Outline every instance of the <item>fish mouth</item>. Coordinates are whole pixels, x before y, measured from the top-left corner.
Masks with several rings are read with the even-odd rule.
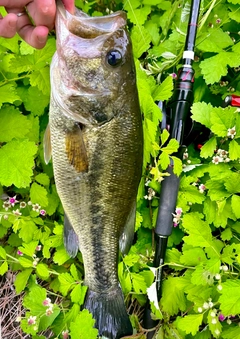
[[[56,26],[60,27],[63,22],[70,33],[84,39],[93,39],[102,35],[112,33],[122,27],[126,26],[126,13],[122,11],[115,12],[109,15],[103,16],[90,17],[87,14],[76,8],[74,14],[72,14],[66,10],[61,0],[57,0],[57,5]]]

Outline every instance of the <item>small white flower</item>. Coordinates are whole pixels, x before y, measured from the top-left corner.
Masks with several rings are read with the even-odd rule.
[[[206,188],[206,186],[204,184],[200,184],[199,187],[199,191],[200,193],[204,193],[204,192]]]
[[[214,317],[211,321],[212,324],[216,324],[217,323],[217,319],[215,318]]]
[[[220,283],[217,287],[218,290],[221,291],[223,287],[222,286]]]
[[[202,307],[198,307],[198,312],[201,313],[202,313],[203,310]]]
[[[228,321],[226,321],[228,325],[229,325],[233,322],[229,319],[226,320]]]
[[[31,325],[34,324],[32,325],[36,324],[36,318],[38,317],[34,316],[30,316],[27,321],[29,325]]]
[[[216,165],[222,162],[223,162],[223,158],[222,158],[218,156],[214,156],[212,160],[212,164],[213,163]]]
[[[228,131],[227,136],[233,139],[236,134],[236,128],[234,125],[232,128],[228,129]]]
[[[209,307],[209,303],[205,302],[204,301],[203,307],[204,309],[208,309]]]
[[[17,210],[13,210],[12,213],[17,216],[21,216],[22,214],[19,210],[18,208]]]
[[[220,333],[220,332],[217,328],[215,331],[216,336],[217,335],[221,334]]]
[[[225,265],[223,267],[222,265],[222,270],[226,272],[228,271],[228,267],[229,266]]]
[[[215,276],[216,281],[217,280],[220,280],[221,278],[221,276],[218,272]]]
[[[213,302],[210,301],[209,303],[209,307],[212,308],[214,306]]]
[[[216,313],[213,309],[210,314],[212,316],[210,317],[215,317],[216,315]]]

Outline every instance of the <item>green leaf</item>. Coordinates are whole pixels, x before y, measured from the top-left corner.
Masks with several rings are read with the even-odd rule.
[[[137,27],[144,24],[147,19],[148,15],[151,11],[151,7],[149,6],[141,6],[141,8],[138,8],[140,4],[138,1],[132,1],[126,0],[128,1],[124,1],[124,9],[127,10],[128,14],[128,19],[137,26],[134,27]]]
[[[174,175],[175,173],[178,177],[181,174],[182,170],[182,162],[178,157],[172,156],[171,157],[172,159],[174,164],[173,169]]]
[[[133,288],[135,293],[139,294],[144,293],[146,293],[147,287],[144,277],[140,274],[142,273],[135,274],[137,273],[132,273],[131,275]]]
[[[29,78],[31,86],[36,86],[45,96],[49,96],[50,94],[50,86],[49,71],[49,67],[47,67],[37,70],[30,74]]]
[[[32,272],[32,269],[28,268],[30,269],[26,269],[18,273],[14,282],[15,290],[16,288],[16,293],[18,294],[24,290],[26,286],[30,276]]]
[[[195,121],[200,123],[204,125],[208,128],[211,128],[212,123],[211,123],[210,119],[212,108],[211,104],[208,104],[204,102],[198,102],[200,103],[195,103],[193,104],[191,109],[192,115],[192,119]]]
[[[16,109],[12,106],[6,106],[8,107],[4,107],[1,109],[0,120],[0,142],[8,142],[15,138],[15,139],[22,138],[28,133],[32,126],[30,125],[32,125],[30,121],[27,117],[21,114],[19,110]]]
[[[185,242],[186,243],[193,246],[206,247],[213,247],[211,230],[209,226],[205,221],[201,220],[202,215],[198,213],[194,212],[195,213],[189,213],[184,215],[182,219],[182,224],[186,231],[189,235],[183,238]]]
[[[133,54],[135,58],[138,58],[150,47],[151,37],[147,30],[142,26],[134,26],[134,27],[131,32],[131,36],[133,47]]]
[[[70,289],[74,287],[75,281],[72,276],[68,273],[61,273],[58,277],[58,279],[60,283],[60,292],[64,295],[62,296],[66,296],[69,290]]]
[[[8,265],[7,261],[5,261],[1,264],[0,269],[0,275],[4,275],[8,270]]]
[[[222,137],[226,137],[227,135],[227,129],[232,128],[235,122],[235,116],[236,116],[235,112],[235,108],[230,108],[224,109],[220,107],[219,108],[215,107],[213,108],[212,109],[210,118],[212,125],[211,130],[217,135]]]
[[[35,178],[36,181],[40,184],[44,186],[49,186],[50,182],[49,176],[47,174],[43,173],[39,173]]]
[[[1,107],[3,103],[15,103],[13,102],[17,100],[21,100],[21,99],[18,95],[16,91],[16,88],[14,84],[12,83],[10,84],[6,84],[0,87],[0,107]]]
[[[183,254],[182,255],[180,258],[180,262],[188,266],[196,266],[206,261],[206,256],[202,248],[197,247],[195,248],[191,248],[187,250],[183,250]]]
[[[166,130],[168,129],[164,129],[161,134],[161,143],[163,146],[168,139],[170,135],[170,133]]]
[[[35,255],[37,244],[38,246],[38,241],[34,241],[27,243],[23,243],[23,245],[18,249],[24,254],[25,254],[30,257],[33,257],[34,253]],[[27,222],[23,221],[22,229],[23,228],[25,228],[25,231],[28,232],[29,230],[29,224],[31,224],[35,225],[34,222],[31,221]]]
[[[170,277],[169,278],[163,281],[163,292],[162,297],[160,301],[162,306],[163,311],[167,312],[170,315],[174,315],[176,314],[180,311],[178,310],[185,311],[186,307],[186,299],[185,297],[183,288],[185,283],[184,282],[182,278]]]
[[[29,248],[30,249],[34,252],[31,253],[33,254],[25,253],[31,256],[34,254],[36,246],[38,245],[38,241],[35,242],[35,249],[34,247],[30,247],[30,244],[27,243],[30,243],[34,238],[34,236],[38,229],[34,222],[31,220],[22,220],[21,223],[21,228],[19,232],[19,236],[22,240],[28,244]],[[25,243],[24,246],[26,246]],[[32,246],[34,246],[33,244]]]
[[[30,290],[28,294],[24,297],[23,302],[23,306],[28,309],[29,309],[32,315],[40,316],[39,315],[41,312],[45,313],[46,309],[46,306],[43,305],[43,301],[46,299],[47,293],[46,295],[46,290],[38,285],[33,285]]]
[[[78,272],[75,264],[72,264],[70,268],[70,272],[74,279],[77,281],[79,280],[79,273]]]
[[[30,196],[32,203],[37,203],[42,207],[46,207],[48,204],[47,194],[47,190],[43,187],[40,185],[36,183],[34,183],[31,185],[30,192]]]
[[[235,215],[239,220],[240,216],[240,197],[237,195],[233,195],[231,201],[231,206],[233,211]]]
[[[46,107],[48,106],[50,98],[49,97],[48,93],[44,95],[42,91],[41,91],[36,87],[29,87],[27,92],[28,92],[26,97],[25,97],[23,101],[26,109],[27,110],[31,112],[35,115],[39,115],[39,116],[43,114]]]
[[[20,44],[20,51],[21,55],[26,55],[33,54],[35,52],[35,48],[34,48],[27,43],[23,40],[22,40]]]
[[[31,181],[31,177],[33,173],[34,161],[34,157],[37,151],[37,147],[34,142],[30,142],[25,140],[21,142],[14,140],[0,148],[0,169],[1,167],[0,176],[0,183],[5,186],[10,186],[13,184],[17,187],[27,187]]]
[[[1,246],[0,247],[0,257],[4,259],[6,259],[6,253],[5,249]]]
[[[92,317],[88,310],[84,310],[79,313],[74,322],[71,322],[70,327],[70,334],[72,339],[86,339],[86,332],[87,334],[87,338],[90,339],[97,339],[98,335],[98,330],[94,328],[93,328],[95,321]]]
[[[33,261],[28,259],[24,257],[20,257],[19,260],[20,265],[25,268],[28,268],[33,267]]]
[[[200,63],[200,67],[202,71],[202,73],[207,84],[212,84],[219,81],[221,77],[227,75],[227,66],[236,67],[239,65],[240,61],[240,57],[237,53],[231,52],[226,52],[224,51],[212,57],[210,57],[204,60]]]
[[[53,313],[49,315],[45,315],[41,316],[39,324],[39,326],[38,330],[41,331],[46,330],[52,325],[54,321],[60,313],[60,307],[55,304],[54,303],[53,309]]]
[[[189,314],[191,315],[186,315],[186,316],[177,320],[177,324],[179,328],[187,334],[190,334],[190,332],[193,336],[196,335],[199,330],[199,326],[202,324],[203,318],[203,314]]]
[[[226,328],[224,330],[221,334],[223,339],[240,339],[240,327],[237,325],[231,324],[231,326],[229,326]]]
[[[42,263],[38,263],[36,267],[36,272],[39,277],[44,280],[48,279],[50,275],[50,273],[46,264]]]
[[[165,152],[162,152],[160,155],[158,162],[158,166],[159,164],[163,170],[166,170],[167,168],[170,164],[170,159],[169,155]]]
[[[65,247],[64,246],[63,244],[62,246],[58,247],[53,257],[53,260],[56,264],[61,265],[66,262],[66,261],[70,259],[70,257],[66,251]]]
[[[72,302],[77,303],[79,303],[81,305],[83,304],[88,287],[80,284],[76,284],[73,289],[70,295],[71,297]]]
[[[217,53],[215,52],[220,52],[225,48],[234,44],[231,38],[227,32],[225,32],[220,28],[217,29],[215,29],[214,34],[209,32],[209,31],[199,37],[200,43],[198,43],[198,49],[202,50],[204,52],[212,52]]]
[[[225,282],[221,284],[223,288],[221,292],[221,295],[219,299],[221,312],[226,316],[232,315],[236,315],[240,313],[240,281],[238,280],[229,279]]]
[[[175,139],[171,139],[167,145],[168,146],[162,147],[161,146],[161,150],[166,153],[169,154],[171,154],[177,152],[178,148],[179,148],[179,144],[177,140]]]
[[[240,145],[236,142],[238,141],[233,140],[231,142],[230,140],[229,147],[229,158],[232,160],[238,160],[240,157]]]
[[[216,137],[211,137],[201,148],[201,153],[200,153],[202,158],[206,158],[211,157],[214,155],[214,151],[216,150],[217,146],[217,141]]]
[[[173,86],[173,80],[172,76],[168,76],[154,91],[152,96],[154,101],[158,101],[160,100],[162,101],[167,100],[172,96]]]

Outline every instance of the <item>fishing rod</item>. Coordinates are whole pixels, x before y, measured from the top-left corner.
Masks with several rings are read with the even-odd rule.
[[[182,60],[182,66],[179,70],[174,89],[173,95],[163,112],[164,117],[162,125],[162,129],[169,126],[170,138],[175,138],[179,143],[180,147],[176,156],[182,159],[187,144],[190,140],[191,133],[193,129],[193,124],[190,118],[190,108],[193,103],[193,95],[194,73],[192,66],[194,58],[194,49],[196,37],[198,19],[200,7],[200,0],[192,0],[185,45]],[[164,260],[167,246],[168,237],[171,235],[173,223],[173,215],[175,211],[179,187],[180,179],[174,172],[174,162],[171,162],[167,170],[170,176],[166,176],[161,185],[159,208],[155,230],[156,246],[153,266],[157,268],[156,273],[156,285],[158,300],[161,296]],[[155,331],[154,327],[158,324],[152,319],[149,303],[144,313],[143,326],[146,330],[153,328],[153,331],[148,331],[147,335],[147,339],[151,339]]]

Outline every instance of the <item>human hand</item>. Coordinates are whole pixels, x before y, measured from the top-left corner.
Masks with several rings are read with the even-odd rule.
[[[55,0],[0,0],[0,6],[4,6],[8,14],[4,18],[0,18],[0,36],[8,38],[12,37],[17,33],[30,45],[36,48],[43,48],[46,43],[49,30],[53,30],[56,12],[56,5]],[[73,13],[74,7],[74,0],[62,0],[67,10]],[[30,17],[31,17],[35,25],[31,22]]]

